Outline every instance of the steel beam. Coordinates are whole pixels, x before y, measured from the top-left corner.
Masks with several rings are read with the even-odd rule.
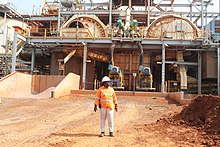
[[[78,7],[91,7],[91,3],[78,3],[80,4],[75,4],[77,8]],[[93,8],[94,7],[101,6],[108,6],[109,3],[107,2],[103,2],[105,3],[92,3]]]
[[[87,58],[87,43],[84,43],[84,47],[83,60],[83,71],[82,84],[82,90],[85,90],[86,88],[86,72]]]
[[[15,30],[14,35],[13,46],[12,59],[12,70],[10,71],[14,72],[16,69],[16,59],[17,45],[17,33]]]
[[[201,94],[201,89],[202,79],[201,81],[202,77],[202,66],[201,68],[202,64],[202,56],[201,52],[198,52],[198,94]]]
[[[173,61],[165,61],[166,64],[170,64],[183,65],[197,66],[198,66],[198,63],[194,62],[187,62]],[[157,62],[157,64],[162,64],[162,62]]]
[[[60,44],[65,43],[83,43],[81,42],[93,43],[110,44],[114,41],[119,41],[119,43],[121,39],[119,38],[113,38],[113,40],[110,38],[103,39],[97,38],[95,40],[91,38],[74,39],[70,38],[35,38],[31,38],[27,41],[31,44],[31,43],[36,44],[36,43],[43,44],[52,44],[56,43]],[[142,40],[142,45],[162,45],[163,43],[163,42],[169,46],[175,45],[184,46],[191,46],[202,45],[202,39],[190,40],[167,40],[161,41],[160,39],[156,38],[154,39],[146,39]],[[123,39],[123,42],[131,42],[131,39]],[[140,41],[140,39],[138,39],[134,41]]]
[[[24,18],[30,21],[58,21],[58,17],[54,17],[56,16],[52,17],[48,17],[42,16],[38,17],[34,16],[29,17],[31,18]]]
[[[88,11],[82,10],[76,10],[78,11],[69,12],[71,11],[67,12],[65,11],[61,12],[61,15],[67,15],[82,14],[87,14],[102,15],[109,15],[109,11],[103,10],[92,10]],[[147,12],[143,10],[142,11],[140,10],[132,10],[131,13],[131,15],[147,15],[148,12]],[[151,11],[151,13],[150,14],[154,16],[156,15],[158,16],[162,14],[170,14],[170,12],[165,12]],[[122,10],[112,10],[112,15],[120,15],[121,11]],[[187,15],[190,13],[188,12],[181,11],[179,12],[175,12],[175,14],[180,14]],[[217,12],[208,12],[207,14],[213,15],[217,15],[217,17],[219,13]],[[192,12],[192,14],[197,15],[196,17],[200,15],[202,13],[198,12]],[[194,15],[193,17],[195,17]]]

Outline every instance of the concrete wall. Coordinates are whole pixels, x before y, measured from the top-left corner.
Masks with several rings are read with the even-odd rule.
[[[202,74],[203,78],[217,78],[217,58],[214,57],[217,57],[217,52],[203,52],[202,57]]]
[[[31,95],[31,85],[32,77],[31,75],[17,72],[15,72],[5,77],[0,80],[0,97],[3,98],[19,98],[26,97]]]
[[[173,93],[169,93],[168,96],[170,98],[182,105],[185,105],[191,103],[192,99],[185,98],[184,93],[185,92],[171,92]]]
[[[51,87],[56,87],[65,77],[66,76],[61,76],[45,75],[33,75],[32,80],[32,92],[34,93],[38,93],[42,92]]]
[[[80,78],[80,76],[72,73],[69,73],[63,80],[55,89],[55,90],[52,91],[51,96],[51,97],[55,98],[59,98],[63,96],[67,95],[71,93],[71,90],[79,90]]]

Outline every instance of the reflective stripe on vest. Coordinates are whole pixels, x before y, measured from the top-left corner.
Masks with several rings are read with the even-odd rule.
[[[113,102],[113,100],[106,100],[100,99],[101,102]]]
[[[102,93],[101,96],[113,96],[113,94],[106,93]]]

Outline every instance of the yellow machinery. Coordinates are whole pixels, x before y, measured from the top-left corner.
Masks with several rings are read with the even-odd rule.
[[[150,68],[149,67],[145,67],[141,65],[140,64],[138,73],[137,77],[136,90],[145,91],[155,91],[155,87],[154,89],[152,83],[153,83],[153,79]]]
[[[110,86],[117,90],[124,90],[124,76],[122,70],[120,70],[120,67],[116,66],[114,66],[110,64],[108,68],[110,70],[109,75],[110,81],[111,79],[110,84]]]

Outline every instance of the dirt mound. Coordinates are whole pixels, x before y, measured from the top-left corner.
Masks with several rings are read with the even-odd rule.
[[[165,139],[169,139],[176,144],[180,144],[183,146],[220,146],[220,97],[216,96],[208,95],[201,95],[196,98],[193,102],[186,107],[179,113],[175,114],[172,116],[159,119],[156,123],[134,126],[137,131],[143,130],[153,133],[155,137],[162,136],[161,140]]]
[[[174,117],[175,119],[179,120],[183,120],[186,125],[194,126],[203,131],[204,131],[209,134],[219,134],[220,136],[220,97],[216,96],[208,95],[200,95],[202,96],[198,96],[189,106],[184,108],[181,113]]]

